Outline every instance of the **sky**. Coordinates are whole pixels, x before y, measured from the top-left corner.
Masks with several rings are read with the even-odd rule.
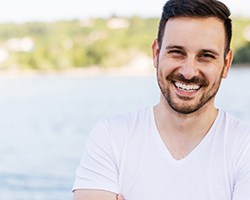
[[[65,19],[69,19],[97,17],[108,17],[114,14],[120,16],[127,16],[136,15],[148,17],[159,17],[163,6],[166,0],[97,0],[38,0],[3,0],[0,5],[0,22],[16,22],[39,21],[52,21]],[[222,0],[230,9],[233,15],[236,16],[241,15],[250,17],[250,11],[249,0]]]

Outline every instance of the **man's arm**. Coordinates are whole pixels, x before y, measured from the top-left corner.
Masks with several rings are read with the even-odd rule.
[[[91,190],[83,189],[79,189],[74,191],[74,200],[125,200],[122,195],[118,195],[112,192],[101,190]]]
[[[96,125],[92,130],[90,135],[86,143],[81,161],[79,166],[76,172],[76,179],[74,185],[72,189],[74,192],[74,200],[116,200],[117,193],[119,192],[119,172],[118,165],[119,167],[119,162],[116,155],[118,153],[113,151],[115,149],[114,145],[116,143],[111,135],[110,129],[106,121],[103,120]]]

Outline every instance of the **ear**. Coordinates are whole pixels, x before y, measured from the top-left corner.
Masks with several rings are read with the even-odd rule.
[[[154,67],[157,68],[158,64],[159,51],[159,47],[157,39],[155,39],[152,45],[152,49],[153,61]]]
[[[233,58],[233,53],[231,49],[230,49],[226,56],[225,60],[225,64],[223,73],[222,77],[225,79],[227,76],[230,68],[232,64]]]

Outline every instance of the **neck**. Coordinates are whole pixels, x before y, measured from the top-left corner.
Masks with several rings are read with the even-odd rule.
[[[212,125],[218,113],[218,110],[214,107],[212,99],[211,102],[209,102],[197,111],[193,113],[189,114],[182,114],[175,111],[166,103],[165,104],[161,103],[160,103],[154,107],[154,111],[156,123],[159,129],[159,127],[161,127],[172,132],[178,134],[178,133],[189,134],[193,135],[195,131],[195,133],[197,133],[197,129],[203,130],[203,131],[207,132]],[[204,133],[199,133],[202,134],[206,134]]]
[[[204,137],[207,133],[211,127],[219,111],[214,107],[214,101],[213,99],[197,111],[193,113],[189,114],[182,114],[175,111],[169,106],[167,102],[164,101],[164,103],[160,102],[159,104],[154,107],[154,111],[157,127],[161,135],[172,135],[176,136],[181,135],[185,135],[188,137]]]
[[[164,143],[173,157],[173,158],[178,160],[182,159],[188,155],[201,141],[209,131],[216,118],[218,111],[213,105],[213,100],[204,106],[197,111],[191,114],[182,114],[178,113],[170,108],[168,104],[164,104],[160,103],[154,107],[154,114],[157,128],[160,135]]]

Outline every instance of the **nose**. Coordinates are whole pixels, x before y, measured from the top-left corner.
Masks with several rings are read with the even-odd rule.
[[[183,63],[182,64],[180,68],[180,72],[185,78],[189,80],[190,79],[191,79],[196,76],[198,76],[199,72],[198,64],[195,59],[194,57],[187,57]]]

